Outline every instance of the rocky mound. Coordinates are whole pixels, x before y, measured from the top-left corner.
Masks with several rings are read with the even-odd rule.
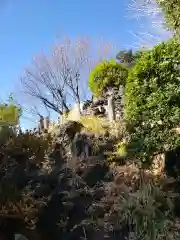
[[[6,239],[13,240],[13,233],[20,233],[28,237],[29,240],[55,240],[59,239],[66,240],[78,240],[82,239],[95,240],[95,239],[124,240],[128,238],[130,234],[138,230],[140,225],[136,221],[140,218],[143,222],[142,214],[145,206],[150,214],[149,218],[160,220],[153,206],[148,207],[149,195],[146,195],[141,198],[143,189],[150,189],[154,192],[150,197],[152,204],[156,203],[156,208],[162,212],[169,208],[167,201],[168,197],[167,193],[162,191],[160,195],[156,196],[158,192],[158,186],[151,176],[141,176],[141,173],[127,169],[120,170],[116,167],[111,167],[102,153],[107,146],[103,138],[104,143],[103,148],[94,154],[92,152],[94,136],[83,135],[80,131],[82,126],[77,123],[71,121],[56,132],[56,137],[52,146],[45,151],[44,162],[48,163],[50,168],[44,168],[44,165],[33,158],[31,154],[33,150],[28,146],[24,146],[24,150],[16,151],[9,151],[8,144],[1,149],[1,162],[0,177],[0,187],[1,193],[0,204],[1,208],[0,221],[0,233],[5,235]],[[147,228],[145,225],[138,234],[146,234]],[[131,213],[136,213],[132,219]],[[170,226],[172,232],[174,230],[173,226]],[[145,185],[141,185],[143,180]],[[88,146],[88,152],[85,146]]]
[[[108,95],[106,96],[104,96],[104,98],[94,100],[94,101],[89,100],[85,102],[83,106],[83,110],[82,114],[86,116],[92,116],[107,117],[108,100]],[[114,88],[113,90],[112,88],[112,93],[115,111],[116,119],[123,119],[124,107],[124,101],[123,103],[124,93],[122,88],[118,89]]]

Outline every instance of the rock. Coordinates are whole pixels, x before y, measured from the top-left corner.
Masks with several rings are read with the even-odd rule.
[[[15,240],[28,240],[26,237],[20,234],[15,234]]]
[[[68,232],[71,232],[71,228],[73,228],[75,224],[79,224],[82,219],[86,217],[86,196],[83,197],[79,190],[85,190],[86,183],[71,169],[65,166],[59,170],[55,169],[50,178],[54,175],[54,179],[56,183],[52,189],[50,201],[49,200],[48,205],[43,208],[39,217],[37,224],[37,229],[48,237],[47,239],[69,239]],[[63,225],[63,221],[65,221],[66,226],[59,224],[62,223]]]
[[[56,149],[59,148],[59,150],[55,150],[53,154],[55,155],[53,156],[57,155],[56,159],[61,158],[63,158],[66,162],[68,158],[71,157],[72,153],[72,140],[73,140],[76,133],[80,132],[83,127],[84,127],[81,123],[74,121],[69,121],[64,124],[63,124],[57,129],[56,134],[56,141],[58,144],[56,143]],[[52,153],[51,156],[52,158]],[[59,144],[59,146],[57,145]],[[59,153],[59,157],[58,155]]]
[[[93,104],[95,106],[103,105],[105,101],[104,99],[98,99],[94,101]]]
[[[72,149],[73,157],[77,157],[84,158],[91,156],[92,156],[92,142],[90,138],[89,138],[87,134],[80,133],[76,133],[76,134],[72,142]]]
[[[65,159],[64,156],[65,154],[65,150],[62,143],[56,142],[54,145],[53,149],[48,155],[49,158],[53,159],[55,164],[59,164],[61,165],[65,163]]]
[[[93,187],[95,185],[99,182],[104,180],[106,175],[107,175],[108,170],[109,172],[109,167],[105,164],[97,164],[94,166],[90,167],[86,170],[84,172],[82,176],[82,178],[86,183],[89,187]]]
[[[27,229],[24,220],[17,215],[14,215],[12,218],[12,215],[2,215],[0,218],[0,227],[1,225],[0,232],[0,239],[3,240],[15,240],[13,239],[23,240],[28,239],[39,240],[38,235],[35,231],[31,231]],[[21,239],[20,237],[21,235]]]
[[[92,102],[90,101],[84,106],[87,106],[83,108],[83,115],[88,116],[86,115],[96,116],[109,117],[107,116],[108,110],[108,100],[109,96],[110,95],[106,94],[103,99],[97,99]],[[111,118],[118,120],[123,119],[124,111],[124,88],[122,87],[118,88],[113,88],[111,92],[112,93],[112,97],[114,104],[113,103],[114,107],[113,106],[114,112],[116,114],[112,114],[115,115]]]
[[[92,103],[92,101],[90,100],[88,100],[84,102],[83,107],[83,111],[87,109]]]
[[[52,190],[50,185],[48,184],[41,184],[41,186],[37,186],[35,189],[33,196],[36,198],[39,198],[46,197],[50,194]]]
[[[164,155],[164,162],[161,160],[162,163],[164,163],[164,170],[168,177],[178,178],[180,175],[180,163],[179,159],[180,155],[180,147],[177,148],[171,151],[166,152]]]
[[[154,157],[152,161],[152,165],[151,170],[152,171],[154,175],[160,175],[164,173],[165,165],[165,154],[158,154],[155,156]]]
[[[69,138],[73,138],[77,132],[80,132],[83,127],[84,126],[80,123],[76,121],[69,121],[63,124],[57,129],[56,133],[55,133],[57,138],[60,138],[64,136],[64,135],[68,135]]]
[[[108,119],[111,123],[112,122],[115,120],[116,120],[115,110],[115,106],[113,96],[109,96],[108,99]]]
[[[92,113],[93,116],[97,116],[101,114],[101,113],[98,107],[97,108],[93,108],[91,109]]]

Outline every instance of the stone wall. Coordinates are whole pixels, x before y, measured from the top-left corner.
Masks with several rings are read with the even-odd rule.
[[[85,116],[90,115],[97,116],[108,117],[108,93],[107,96],[103,98],[97,99],[96,99],[92,101],[89,100],[84,103],[82,114]],[[123,118],[124,112],[124,89],[120,88],[122,89],[114,89],[112,90],[113,94],[112,93],[114,108],[115,106],[115,119],[118,120]]]

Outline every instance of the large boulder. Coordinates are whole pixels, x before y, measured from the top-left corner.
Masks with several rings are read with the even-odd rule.
[[[84,126],[79,122],[75,121],[69,121],[61,125],[60,126],[56,131],[55,134],[57,138],[61,138],[65,136],[65,135],[69,137],[69,138],[73,138],[78,131],[79,133]]]
[[[80,122],[74,121],[69,121],[65,123],[59,126],[60,127],[56,130],[55,135],[56,141],[61,144],[61,149],[63,149],[63,154],[64,156],[71,155],[72,151],[72,140],[73,140],[76,133],[80,132],[83,127],[84,127]],[[62,150],[61,153],[62,155]]]
[[[82,133],[76,133],[72,141],[71,146],[71,151],[72,155],[74,158],[78,158],[82,160],[87,160],[89,157],[96,156],[100,158],[104,157],[106,156],[106,152],[112,152],[114,148],[114,141],[110,139],[109,138],[109,137],[100,136],[96,136],[96,135],[84,132],[80,132]]]
[[[91,156],[92,156],[92,141],[89,135],[88,135],[84,133],[76,133],[72,141],[72,151],[73,157],[77,157],[84,158]]]

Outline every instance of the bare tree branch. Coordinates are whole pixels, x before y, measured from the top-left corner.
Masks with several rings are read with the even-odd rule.
[[[111,45],[106,44],[102,44],[100,53],[98,57],[92,55],[92,46],[87,38],[80,38],[75,41],[71,41],[69,38],[65,38],[63,42],[59,42],[52,48],[50,56],[43,53],[33,59],[31,67],[25,69],[25,73],[21,80],[22,85],[24,94],[28,95],[35,99],[39,100],[43,106],[50,110],[52,110],[62,115],[64,110],[69,112],[70,105],[75,102],[79,107],[80,112],[80,104],[82,100],[85,100],[83,95],[89,94],[88,85],[88,76],[89,72],[96,63],[101,60],[108,54],[112,48]]]

